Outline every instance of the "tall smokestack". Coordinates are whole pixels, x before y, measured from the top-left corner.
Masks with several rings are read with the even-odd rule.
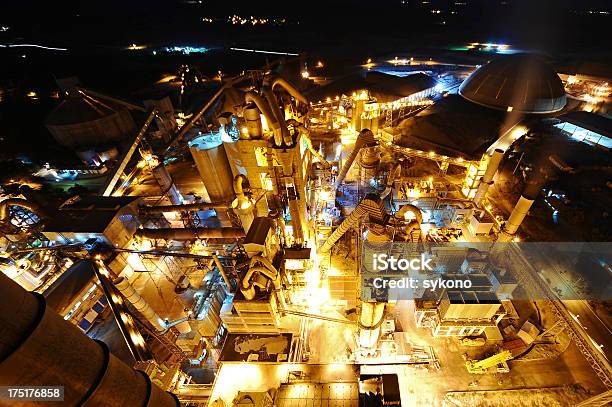
[[[478,207],[480,207],[481,203],[485,196],[489,188],[493,183],[493,178],[497,171],[502,160],[504,155],[504,151],[500,149],[495,149],[487,164],[487,168],[483,176],[479,185],[476,193],[474,197],[474,204]]]
[[[131,368],[114,356],[102,342],[94,341],[82,333],[77,327],[66,321],[46,305],[45,300],[41,295],[28,292],[2,273],[0,275],[0,324],[3,328],[0,332],[0,383],[6,386],[64,386],[64,399],[61,405],[72,406],[99,406],[110,405],[172,407],[180,406],[178,399],[173,395],[162,390],[150,380],[146,374]]]
[[[498,242],[509,242],[513,240],[514,236],[519,228],[538,195],[540,190],[544,184],[545,180],[543,179],[537,179],[528,182],[523,193],[519,199],[508,219],[502,228],[502,230],[497,239]]]

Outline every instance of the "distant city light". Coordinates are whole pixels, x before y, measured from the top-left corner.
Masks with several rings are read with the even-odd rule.
[[[263,50],[253,49],[243,48],[231,47],[230,50],[236,51],[251,52],[256,53],[273,54],[280,55],[295,56],[299,56],[299,54],[298,53],[294,53],[278,51],[273,51]]]
[[[36,48],[48,50],[61,51],[68,51],[68,49],[66,48],[54,47],[49,47],[37,44],[0,44],[0,48]]]
[[[171,53],[178,53],[182,54],[187,55],[194,53],[205,53],[211,50],[210,49],[210,48],[203,47],[183,46],[172,46],[170,47],[166,47],[161,49],[162,52]]]

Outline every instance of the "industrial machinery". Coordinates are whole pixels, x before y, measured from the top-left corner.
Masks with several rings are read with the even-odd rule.
[[[412,344],[395,326],[405,290],[374,287],[364,257],[383,247],[387,255],[401,253],[405,247],[431,257],[432,266],[418,275],[431,281],[461,279],[471,287],[416,287],[410,292],[416,326],[430,330],[431,336],[455,336],[463,346],[484,346],[511,310],[512,291],[518,284],[509,271],[495,266],[488,254],[468,246],[470,242],[512,242],[542,186],[528,186],[505,223],[492,216],[491,196],[506,150],[525,132],[499,131],[469,155],[460,150],[462,145],[442,146],[401,135],[400,123],[433,106],[443,94],[438,80],[419,71],[420,84],[398,88],[399,94],[384,95],[375,80],[396,82],[379,73],[371,75],[362,88],[320,101],[308,100],[283,70],[267,67],[222,80],[214,95],[199,109],[175,115],[168,98],[137,105],[73,85],[65,102],[46,123],[61,143],[81,148],[82,136],[98,137],[102,126],[109,126],[105,141],[123,142],[97,194],[78,193],[54,203],[38,201],[26,188],[0,196],[0,270],[17,284],[47,297],[27,295],[10,281],[4,288],[8,298],[21,298],[28,314],[16,324],[38,341],[22,348],[60,366],[80,384],[77,397],[111,400],[113,391],[127,400],[159,397],[159,405],[176,405],[179,400],[204,402],[214,394],[214,405],[274,404],[277,393],[243,388],[222,397],[211,387],[192,384],[182,366],[219,368],[221,361],[240,361],[246,380],[263,377],[249,363],[266,363],[276,380],[286,380],[285,363],[324,366],[322,375],[337,375],[338,386],[327,388],[345,395],[342,364],[368,365],[406,363],[441,368],[432,350]],[[142,376],[110,357],[107,349],[85,337],[98,320],[112,316]],[[507,372],[511,353],[505,350],[482,360],[466,360],[469,373]],[[88,362],[35,327],[38,319],[96,357]],[[96,112],[72,134],[73,122],[60,120],[69,106],[74,104]],[[482,100],[469,82],[461,91],[466,99],[502,109],[495,100]],[[138,387],[130,396],[119,383],[95,382],[110,373]],[[19,360],[0,363],[0,375],[30,364]],[[22,385],[37,373],[33,370],[10,383]],[[385,282],[395,277],[394,270],[374,273]],[[47,340],[60,357],[38,349]],[[565,99],[559,95],[550,108],[556,110]],[[529,102],[521,110],[534,110]],[[68,362],[55,360],[66,354]],[[71,363],[83,365],[75,372]],[[20,358],[20,349],[9,357]],[[128,113],[138,112],[136,121]]]
[[[466,360],[466,367],[469,373],[476,374],[485,374],[491,367],[496,367],[496,372],[501,373],[507,373],[509,370],[506,362],[512,359],[512,355],[510,351],[504,349],[504,351],[497,353],[494,355],[484,359],[480,360]]]

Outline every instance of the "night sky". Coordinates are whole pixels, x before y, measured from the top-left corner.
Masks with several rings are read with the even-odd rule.
[[[198,43],[232,41],[248,42],[248,34],[261,35],[264,31],[283,39],[293,38],[298,48],[305,49],[324,41],[343,44],[346,34],[354,35],[354,40],[375,35],[406,39],[413,42],[440,43],[454,38],[515,43],[533,48],[556,49],[587,49],[608,46],[606,31],[612,20],[612,14],[588,14],[589,11],[612,11],[609,1],[597,0],[478,0],[430,1],[425,3],[413,0],[291,1],[228,1],[166,0],[108,1],[3,2],[0,18],[0,25],[10,26],[11,30],[0,34],[0,41],[17,38],[35,41],[49,41],[66,46],[96,46],[125,44],[133,41],[146,42],[159,42],[194,41]],[[275,17],[288,19],[284,27],[264,27],[247,30],[221,23],[203,24],[202,17],[211,17],[222,20],[233,14],[244,16]]]

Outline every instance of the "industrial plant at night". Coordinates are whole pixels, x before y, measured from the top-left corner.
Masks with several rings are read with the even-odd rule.
[[[282,407],[473,406],[604,406],[612,404],[612,124],[612,61],[607,35],[612,9],[597,1],[426,1],[314,2],[300,5],[182,1],[32,6],[16,3],[0,14],[0,354],[0,406],[278,406]]]

